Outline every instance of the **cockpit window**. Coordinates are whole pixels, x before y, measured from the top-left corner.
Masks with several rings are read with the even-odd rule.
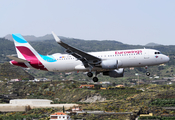
[[[161,54],[161,52],[155,52],[155,54]]]

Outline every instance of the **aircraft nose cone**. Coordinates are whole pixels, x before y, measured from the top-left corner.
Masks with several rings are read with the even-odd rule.
[[[167,63],[170,59],[169,56],[166,56],[166,61]]]
[[[168,55],[168,57],[168,62],[170,59]]]

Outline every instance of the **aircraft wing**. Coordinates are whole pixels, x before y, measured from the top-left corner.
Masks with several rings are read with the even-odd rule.
[[[28,61],[14,56],[7,55],[7,57],[11,59],[16,61],[17,62],[21,63],[30,62]]]
[[[89,54],[83,51],[69,45],[61,41],[53,31],[52,33],[57,43],[59,44],[66,49],[66,52],[70,54],[79,60],[82,61],[85,67],[92,67],[92,66],[100,64],[102,60],[99,58],[95,56]]]

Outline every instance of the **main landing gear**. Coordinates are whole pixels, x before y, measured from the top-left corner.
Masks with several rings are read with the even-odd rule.
[[[96,71],[95,78],[94,76],[92,80],[95,82],[98,82],[98,78],[96,77],[98,73]],[[88,72],[87,75],[88,77],[92,77],[93,75],[93,73],[92,72]]]
[[[147,71],[146,74],[148,76],[150,76],[150,72]],[[148,66],[145,66],[146,71],[148,68]]]
[[[98,82],[98,78],[97,77],[93,77],[93,81],[96,82]]]
[[[93,75],[93,73],[92,72],[88,72],[87,75],[88,77],[92,77]]]

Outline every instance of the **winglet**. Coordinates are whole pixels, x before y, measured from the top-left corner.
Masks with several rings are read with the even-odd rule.
[[[57,43],[61,43],[61,41],[56,34],[52,31],[52,35],[53,35],[55,40],[56,40]]]

